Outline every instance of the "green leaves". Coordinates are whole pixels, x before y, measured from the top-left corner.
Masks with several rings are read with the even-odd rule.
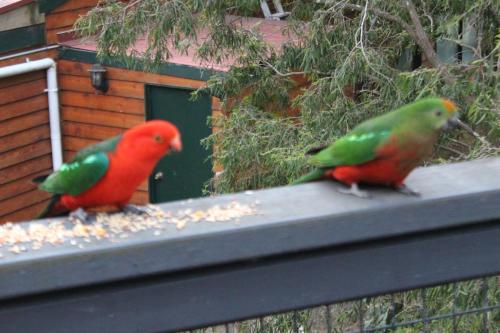
[[[88,14],[75,22],[75,27],[82,36],[97,36],[98,48],[98,56],[103,57],[116,57],[127,63],[131,62],[131,57],[136,57],[146,60],[146,67],[151,69],[168,59],[172,47],[181,49],[185,40],[194,39],[196,35],[197,22],[195,9],[201,4],[177,0],[160,1],[156,0],[145,0],[125,2],[112,0],[107,0],[92,10]],[[147,47],[144,53],[130,51],[131,47],[138,40],[146,37]],[[170,39],[173,43],[166,43]]]

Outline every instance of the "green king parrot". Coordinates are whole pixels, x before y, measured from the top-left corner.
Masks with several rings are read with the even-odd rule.
[[[369,197],[366,192],[359,190],[358,183],[366,183],[390,186],[404,193],[418,195],[418,193],[405,186],[404,181],[408,174],[430,155],[442,129],[461,124],[458,118],[456,105],[449,100],[441,98],[424,98],[385,114],[368,120],[360,124],[343,137],[327,146],[311,150],[308,154],[314,154],[308,159],[308,164],[313,167],[312,171],[296,180],[292,185],[327,178],[335,179],[351,187],[347,190],[340,190],[340,192],[354,195],[360,197]]]

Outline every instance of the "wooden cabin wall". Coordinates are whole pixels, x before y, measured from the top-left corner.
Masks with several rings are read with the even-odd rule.
[[[56,34],[63,31],[71,30],[76,20],[81,16],[86,14],[91,9],[97,5],[98,0],[69,0],[45,15],[45,21],[46,38],[47,44],[57,44],[57,38]]]
[[[205,83],[200,81],[110,67],[106,67],[109,90],[104,94],[97,91],[91,86],[89,74],[90,64],[64,60],[59,60],[58,65],[60,97],[64,155],[65,160],[71,159],[78,150],[88,145],[121,133],[127,129],[145,121],[144,84],[158,84],[178,86],[196,89]],[[145,181],[132,197],[132,202],[138,204],[148,203],[148,185]],[[215,113],[220,109],[218,100],[213,99],[213,107]]]
[[[0,79],[0,223],[11,221],[18,221],[33,218],[47,204],[49,196],[46,192],[37,189],[30,179],[37,176],[50,173],[52,168],[48,107],[48,99],[44,89],[46,89],[46,71],[43,70]],[[54,58],[58,51],[51,50],[0,61],[0,67],[21,63],[27,58],[34,60],[47,57]]]

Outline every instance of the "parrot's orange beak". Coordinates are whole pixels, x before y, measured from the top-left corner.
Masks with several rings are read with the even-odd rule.
[[[170,144],[170,148],[174,151],[179,152],[182,150],[182,142],[180,137],[179,135],[177,136],[171,140]]]

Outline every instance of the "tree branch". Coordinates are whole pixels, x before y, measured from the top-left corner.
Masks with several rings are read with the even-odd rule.
[[[386,12],[372,6],[367,6],[367,10],[374,14],[387,20],[398,24],[409,33],[412,38],[416,40],[416,33],[412,26],[399,17]],[[343,7],[350,10],[362,12],[364,11],[364,7],[360,5],[345,3],[347,4],[343,4]]]
[[[304,71],[298,72],[291,72],[283,73],[281,72],[269,62],[263,59],[259,60],[268,67],[272,69],[277,75],[284,77],[292,76],[297,75],[304,75],[305,73]]]
[[[403,0],[414,26],[416,37],[415,41],[422,49],[427,59],[431,64],[434,67],[440,70],[446,83],[451,84],[455,83],[455,78],[451,76],[451,75],[445,67],[434,50],[434,48],[423,27],[415,7],[411,0]]]
[[[410,36],[414,41],[422,50],[424,54],[434,68],[440,70],[446,83],[451,84],[455,83],[455,79],[448,71],[438,57],[436,52],[422,25],[416,9],[411,1],[412,0],[403,0],[404,4],[410,15],[413,25],[413,26],[404,21],[401,17],[396,16],[372,6],[368,6],[366,9],[375,15],[400,25]],[[347,4],[342,4],[344,8],[359,12],[363,12],[365,9],[363,6],[346,3]]]

